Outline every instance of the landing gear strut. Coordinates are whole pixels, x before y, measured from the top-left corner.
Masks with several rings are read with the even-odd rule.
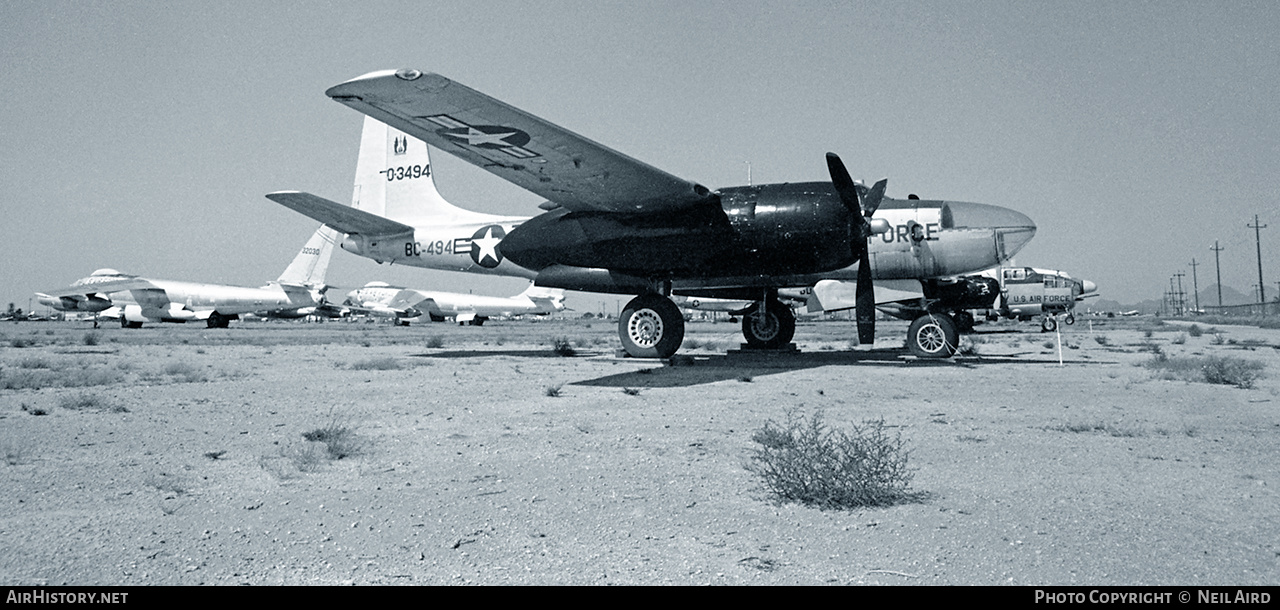
[[[954,354],[958,346],[958,333],[956,326],[951,317],[943,314],[926,314],[913,321],[909,328],[907,341],[910,352],[920,358],[948,358]]]
[[[619,319],[619,334],[624,350],[632,357],[666,358],[674,355],[682,343],[684,332],[684,319],[678,307],[668,298],[656,293],[648,293],[632,299],[624,308]]]
[[[1056,317],[1052,315],[1045,315],[1042,320],[1042,332],[1052,332],[1057,330],[1058,324]]]
[[[742,323],[743,333],[749,347],[756,349],[779,349],[788,346],[794,336],[796,322],[794,314],[790,307],[776,300],[756,302],[751,311],[743,315]]]

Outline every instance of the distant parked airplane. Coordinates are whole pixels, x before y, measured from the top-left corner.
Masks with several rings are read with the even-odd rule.
[[[324,277],[336,238],[334,230],[322,226],[312,236],[280,277],[266,286],[258,288],[180,281],[150,279],[122,273],[113,269],[100,269],[67,288],[36,294],[40,303],[60,311],[97,313],[99,317],[119,319],[123,328],[140,328],[144,322],[182,322],[204,320],[210,328],[226,328],[230,321],[251,313],[267,316],[299,317],[316,313],[323,314],[329,310],[324,298]]]

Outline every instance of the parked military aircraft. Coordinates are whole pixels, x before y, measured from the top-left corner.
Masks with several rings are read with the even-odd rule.
[[[396,324],[407,326],[411,319],[426,315],[430,321],[442,321],[452,317],[458,324],[480,326],[491,317],[529,314],[544,315],[564,310],[564,295],[562,290],[538,287],[532,284],[520,294],[512,297],[496,297],[436,291],[427,291],[391,286],[383,282],[372,282],[348,293],[344,305],[355,310],[395,318]]]
[[[260,288],[150,279],[124,274],[112,269],[100,269],[68,288],[36,294],[40,303],[61,311],[96,312],[101,318],[118,318],[124,328],[140,328],[145,321],[180,322],[204,320],[210,328],[226,328],[230,321],[249,313],[277,317],[298,317],[326,311],[324,277],[336,238],[333,230],[322,226],[309,240],[278,280]]]
[[[684,319],[669,295],[751,300],[756,305],[743,319],[743,332],[750,347],[773,348],[788,345],[795,331],[794,314],[777,299],[780,286],[813,286],[822,280],[853,281],[860,344],[874,341],[875,282],[912,279],[915,296],[898,311],[914,316],[907,345],[920,357],[945,357],[954,353],[958,335],[951,315],[966,308],[967,281],[958,276],[1000,264],[1019,250],[1035,233],[1035,223],[1019,212],[985,204],[885,197],[886,180],[869,187],[853,181],[838,156],[829,152],[825,160],[832,181],[728,187],[717,191],[667,173],[439,75],[411,70],[374,72],[328,89],[329,97],[414,137],[391,131],[383,143],[383,163],[375,167],[385,205],[366,205],[363,193],[351,208],[307,193],[280,192],[267,197],[348,234],[341,247],[374,260],[434,268],[532,277],[541,286],[583,291],[639,295],[626,305],[619,320],[619,335],[626,352],[637,357],[670,357],[683,341]],[[545,213],[532,218],[501,217],[464,211],[443,201],[430,183],[430,164],[406,156],[420,145],[416,137],[543,197]]]
[[[980,275],[999,281],[999,295],[990,308],[979,312],[989,318],[998,317],[1012,318],[1025,321],[1040,315],[1042,328],[1046,332],[1056,331],[1059,315],[1069,325],[1075,323],[1074,310],[1076,303],[1087,298],[1098,296],[1096,284],[1092,281],[1075,279],[1062,271],[1016,266],[1006,266],[985,271]]]

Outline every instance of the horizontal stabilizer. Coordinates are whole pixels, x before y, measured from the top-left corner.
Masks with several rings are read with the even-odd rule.
[[[268,199],[321,222],[343,233],[369,235],[395,235],[413,232],[413,227],[308,193],[293,191],[283,191],[265,195]]]

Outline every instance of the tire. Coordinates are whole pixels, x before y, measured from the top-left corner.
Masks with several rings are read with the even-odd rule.
[[[1075,322],[1075,318],[1073,313],[1068,313],[1064,320],[1067,325],[1073,325]]]
[[[918,358],[949,358],[954,354],[958,345],[958,334],[955,324],[949,316],[932,314],[927,314],[914,320],[909,328],[907,341],[910,352]]]
[[[1046,316],[1042,321],[1042,332],[1052,332],[1056,330],[1058,324],[1056,319],[1052,316]]]
[[[788,346],[794,336],[796,324],[794,313],[790,307],[775,300],[767,303],[761,302],[756,304],[753,309],[742,316],[742,331],[748,347],[756,349],[779,349]],[[762,307],[766,307],[763,316],[759,313]]]
[[[684,329],[684,319],[678,307],[669,299],[654,292],[633,298],[624,308],[618,322],[619,337],[625,351],[632,357],[653,358],[666,358],[675,354],[683,341]]]

